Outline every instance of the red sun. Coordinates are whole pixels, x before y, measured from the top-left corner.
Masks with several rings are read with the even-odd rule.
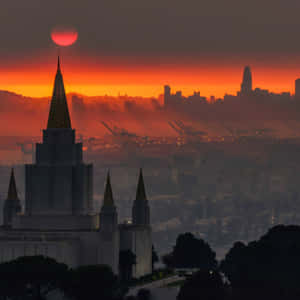
[[[75,43],[78,37],[78,32],[73,28],[66,28],[58,27],[54,29],[53,29],[51,33],[51,37],[54,43],[58,45],[59,46],[69,46]]]

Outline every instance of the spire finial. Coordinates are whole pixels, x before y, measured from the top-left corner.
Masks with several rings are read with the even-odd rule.
[[[52,98],[51,102],[49,115],[47,128],[71,128],[71,122],[67,103],[64,86],[63,79],[60,67],[60,57],[58,54],[57,69]]]
[[[137,189],[136,196],[136,200],[147,200],[146,195],[144,183],[143,174],[142,168],[140,168],[140,171],[139,176]]]
[[[58,57],[57,68],[57,72],[60,72],[61,71],[60,66],[60,57],[58,53]]]
[[[132,218],[133,224],[138,225],[147,225],[147,227],[150,223],[150,209],[148,203],[148,201],[146,195],[142,168],[140,168],[140,170],[137,189],[136,195],[136,199],[134,202],[132,209]]]
[[[16,184],[15,179],[14,172],[14,168],[11,169],[11,174],[10,179],[8,193],[7,199],[10,200],[14,200],[18,199]]]
[[[108,170],[106,184],[104,195],[104,199],[103,206],[114,206],[113,194],[112,191],[110,177],[110,173]]]

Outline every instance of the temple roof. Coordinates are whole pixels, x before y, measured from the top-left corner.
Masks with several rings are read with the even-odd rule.
[[[12,167],[11,173],[9,185],[7,200],[14,200],[18,199],[16,184],[15,179],[14,173],[14,169]]]
[[[67,103],[64,86],[62,73],[60,67],[60,58],[58,57],[57,71],[55,79],[54,87],[53,92],[50,108],[48,122],[47,129],[58,128],[71,128],[71,122]]]
[[[147,200],[145,189],[143,177],[142,169],[141,167],[140,171],[138,183],[136,195],[136,200]]]
[[[108,171],[106,185],[104,195],[104,199],[103,206],[107,207],[108,206],[114,206],[114,203],[112,190],[110,180],[110,174]]]

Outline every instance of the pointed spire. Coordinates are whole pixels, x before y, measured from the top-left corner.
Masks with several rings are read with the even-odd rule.
[[[140,171],[138,183],[136,195],[136,200],[147,200],[145,189],[144,181],[143,177],[142,168],[140,168]]]
[[[12,167],[9,185],[8,194],[7,198],[4,203],[3,210],[3,225],[8,226],[12,226],[13,218],[14,216],[22,211],[22,209],[20,201],[18,198],[16,185],[14,173],[14,169]]]
[[[114,204],[113,195],[110,180],[110,175],[108,171],[106,185],[104,194],[104,198],[103,205],[102,205],[99,217],[100,217],[100,230],[104,232],[110,232],[114,231],[117,227],[118,221],[118,216],[116,208]]]
[[[58,55],[57,69],[57,72],[61,72],[60,65],[60,56]]]
[[[47,128],[71,128],[71,122],[67,103],[64,86],[63,79],[60,66],[60,58],[58,55],[57,71],[55,79],[54,87],[53,92],[50,108]]]
[[[18,198],[16,185],[14,173],[14,169],[12,167],[11,173],[9,185],[7,200],[17,200]]]
[[[114,203],[112,190],[110,180],[110,174],[108,170],[106,185],[105,189],[104,198],[103,206],[107,207],[108,206],[114,206]]]
[[[144,225],[148,226],[150,223],[150,207],[149,209],[148,201],[146,195],[144,182],[142,169],[140,169],[140,171],[137,189],[136,195],[136,199],[133,204],[132,211],[132,221],[134,225]]]

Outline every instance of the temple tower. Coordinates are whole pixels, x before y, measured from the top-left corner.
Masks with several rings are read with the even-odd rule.
[[[71,126],[71,121],[68,108],[59,58],[58,57],[57,69],[47,125],[47,129],[43,130],[43,142],[36,145],[36,164],[26,165],[25,174],[26,178],[25,187],[25,216],[48,216],[45,218],[41,218],[41,228],[48,227],[58,230],[60,221],[63,228],[64,216],[74,216],[90,214],[93,210],[92,165],[88,165],[84,164],[82,156],[82,143],[75,143],[75,131]],[[80,228],[81,224],[76,224],[76,218],[74,218],[67,224],[72,228]],[[60,220],[49,220],[50,216],[61,216]],[[46,224],[43,222],[48,219],[50,223]]]
[[[107,264],[111,266],[113,271],[116,273],[118,272],[119,257],[120,241],[120,235],[118,227],[118,217],[116,208],[114,202],[113,196],[110,179],[110,175],[108,172],[104,195],[103,204],[99,215],[100,219],[100,234],[102,243],[101,247],[100,256],[100,263]]]

